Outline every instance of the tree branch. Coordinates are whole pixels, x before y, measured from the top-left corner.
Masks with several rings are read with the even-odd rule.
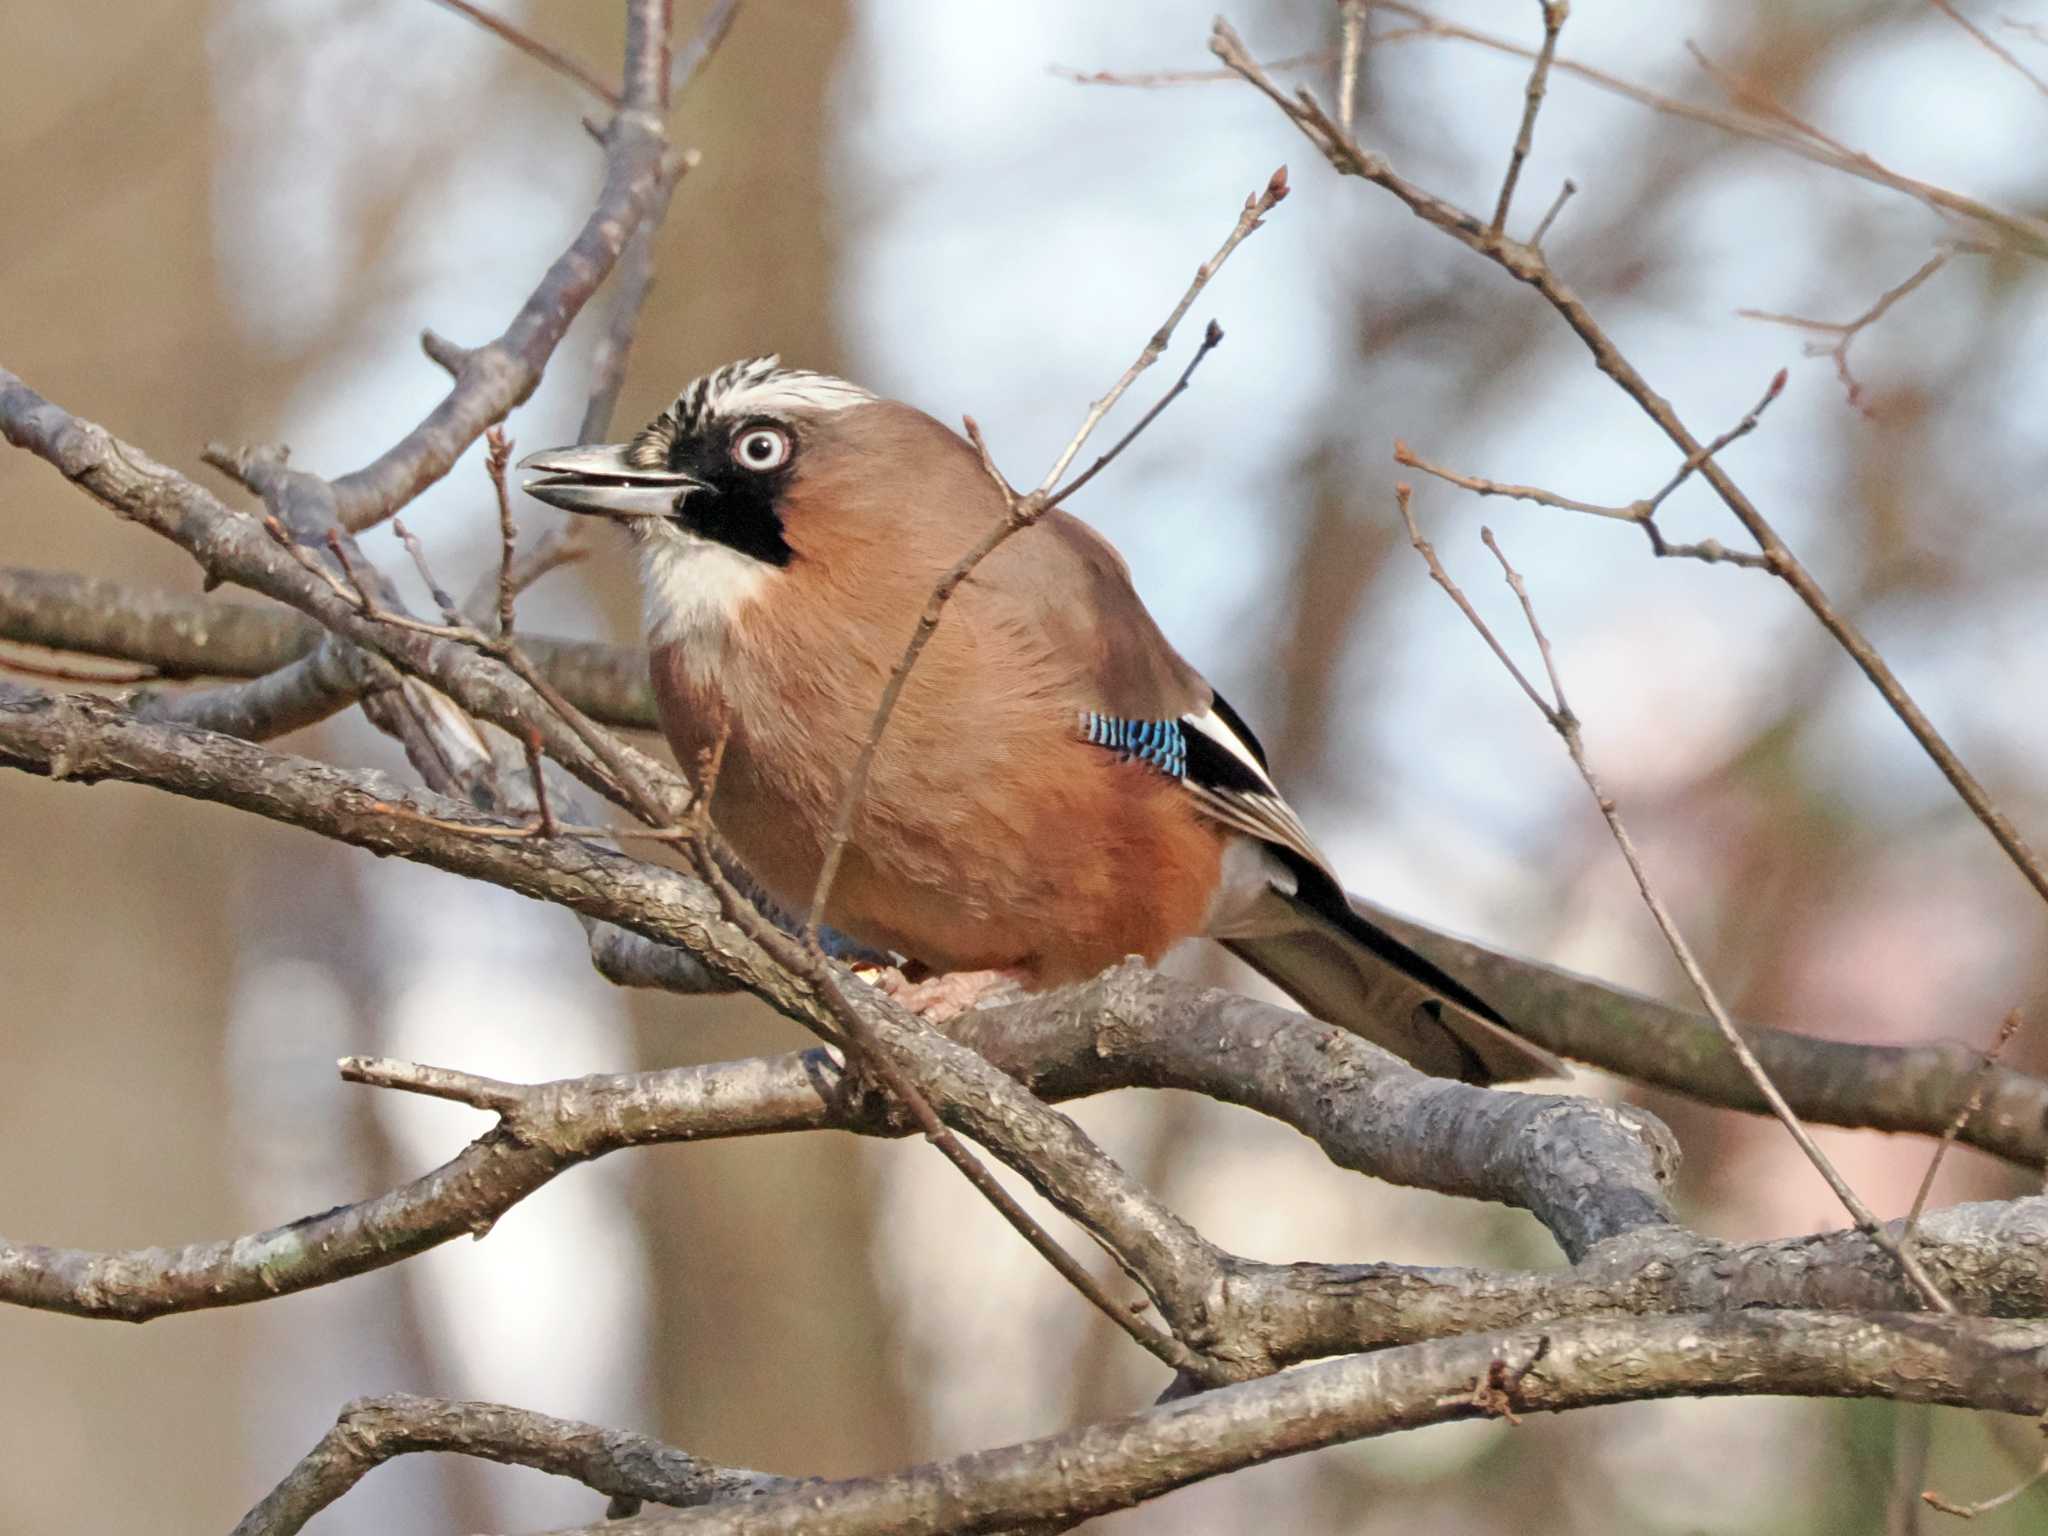
[[[1393,194],[1417,216],[1538,291],[1587,347],[1595,362],[1683,453],[1753,538],[1775,574],[1787,583],[1863,672],[1961,798],[2036,892],[2048,901],[2048,869],[1939,732],[1854,622],[1837,608],[1760,511],[1608,337],[1581,299],[1557,277],[1540,250],[1491,233],[1483,221],[1398,176],[1384,157],[1367,149],[1331,119],[1309,91],[1284,94],[1252,57],[1235,31],[1219,18],[1211,38],[1212,52],[1268,96],[1339,171],[1357,176]]]
[[[1688,1315],[1642,1320],[1599,1319],[1430,1342],[1310,1365],[1023,1444],[962,1456],[884,1476],[818,1485],[753,1501],[743,1509],[649,1515],[603,1528],[616,1536],[773,1536],[929,1536],[1048,1520],[1071,1521],[1123,1509],[1196,1481],[1302,1451],[1453,1420],[1578,1408],[1672,1396],[1784,1394],[1945,1403],[2033,1414],[2048,1406],[2048,1325],[1813,1312]]]
[[[1570,1059],[1708,1103],[1755,1114],[1767,1109],[1719,1044],[1718,1033],[1704,1017],[1636,993],[1459,938],[1354,897],[1379,922],[1496,1000],[1534,1041]],[[145,664],[169,675],[257,676],[285,664],[321,636],[317,625],[284,609],[154,592],[90,578],[0,567],[0,638]],[[1977,1081],[1984,1053],[1961,1042],[1883,1047],[1743,1024],[1742,1030],[1794,1109],[1808,1122],[1938,1137],[1957,1119]],[[641,651],[524,634],[520,643],[568,699],[593,718],[613,727],[654,729],[654,709]],[[2048,1163],[2048,1082],[2001,1065],[1986,1077],[1986,1106],[1965,1125],[1960,1141],[2033,1168]],[[603,975],[622,984],[702,991],[717,985],[699,960],[672,947],[609,929],[593,954]],[[186,695],[145,688],[135,697],[137,714],[251,736],[232,721],[208,720]],[[1933,1018],[1926,1033],[1960,1036],[1965,1026]]]
[[[344,1407],[335,1424],[289,1475],[236,1525],[232,1536],[294,1536],[312,1517],[342,1497],[378,1465],[401,1455],[428,1452],[464,1455],[569,1477],[613,1498],[684,1507],[743,1499],[803,1486],[801,1480],[721,1467],[647,1437],[491,1403],[450,1401],[395,1395],[357,1400]]]
[[[345,528],[359,531],[386,519],[450,470],[470,444],[532,394],[550,357],[576,315],[612,270],[633,232],[661,200],[664,178],[680,172],[680,163],[669,160],[662,114],[666,104],[667,0],[633,0],[628,9],[624,104],[604,132],[605,176],[593,210],[567,250],[557,259],[503,332],[493,340],[450,356],[458,369],[450,392],[408,435],[369,464],[333,481],[337,511]]]

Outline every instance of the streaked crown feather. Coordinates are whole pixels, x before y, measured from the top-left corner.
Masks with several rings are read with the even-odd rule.
[[[692,381],[650,427],[667,440],[695,436],[717,421],[734,421],[754,416],[777,416],[789,411],[833,412],[875,400],[872,392],[838,377],[808,370],[783,367],[777,354],[731,362]]]

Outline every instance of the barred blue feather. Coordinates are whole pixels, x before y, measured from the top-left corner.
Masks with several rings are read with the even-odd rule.
[[[1132,719],[1117,717],[1090,710],[1082,712],[1081,723],[1085,740],[1142,761],[1176,779],[1184,778],[1187,770],[1187,744],[1179,719]]]

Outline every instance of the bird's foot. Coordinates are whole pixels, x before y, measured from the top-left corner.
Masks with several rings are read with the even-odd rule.
[[[900,1005],[935,1024],[942,1024],[970,1010],[1022,991],[1023,977],[1018,971],[1005,969],[943,973],[912,982],[900,969],[889,967],[866,977],[874,985]]]

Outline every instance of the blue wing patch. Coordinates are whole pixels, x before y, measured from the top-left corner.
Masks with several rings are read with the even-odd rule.
[[[1142,761],[1176,779],[1185,778],[1187,766],[1187,742],[1179,719],[1134,720],[1107,715],[1096,711],[1083,711],[1080,719],[1085,740]]]

